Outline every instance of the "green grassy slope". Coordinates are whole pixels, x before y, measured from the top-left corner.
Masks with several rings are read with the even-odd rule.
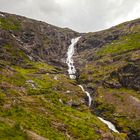
[[[21,65],[8,65],[3,61],[0,68],[1,72],[0,73],[0,114],[1,134],[0,139],[5,139],[10,140],[11,138],[16,139],[25,139],[29,136],[26,133],[26,129],[34,132],[41,136],[45,137],[49,139],[69,139],[69,137],[72,139],[98,139],[102,137],[102,133],[108,133],[112,136],[117,134],[111,134],[105,125],[100,122],[95,115],[91,114],[89,109],[84,105],[82,100],[85,96],[79,88],[74,81],[69,80],[69,77],[65,76],[64,74],[60,74],[60,71],[54,67],[48,65],[44,63],[36,62],[31,62],[29,59],[27,64],[29,67],[25,68]]]
[[[131,29],[126,30],[127,34],[119,37],[119,38],[106,44],[100,48],[98,48],[94,51],[94,55],[89,52],[88,53],[96,58],[85,65],[87,66],[80,70],[80,75],[79,82],[85,84],[89,89],[93,89],[93,111],[98,115],[102,116],[107,119],[114,123],[121,132],[127,133],[130,139],[135,140],[140,139],[140,82],[139,78],[140,76],[140,24],[137,24]],[[122,29],[123,23],[119,26],[115,27],[116,29],[121,27]],[[94,40],[94,35],[93,38]]]
[[[0,52],[0,139],[3,140],[30,140],[39,139],[40,136],[42,139],[59,140],[73,139],[86,140],[98,140],[106,138],[110,139],[121,140],[125,139],[126,135],[124,133],[118,134],[112,132],[98,119],[96,115],[92,114],[90,109],[85,105],[85,95],[77,85],[77,81],[70,80],[63,70],[58,67],[51,65],[46,62],[42,61],[30,60],[29,54],[22,48],[18,41],[11,34],[11,32],[17,34],[22,30],[20,23],[16,19],[0,19],[0,28],[2,31],[1,37]]]

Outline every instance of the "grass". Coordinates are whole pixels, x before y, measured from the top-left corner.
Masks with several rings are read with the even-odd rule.
[[[69,139],[67,135],[68,135],[72,138],[81,139],[91,139],[95,140],[101,138],[100,134],[97,133],[98,129],[107,132],[109,131],[106,126],[99,121],[94,115],[90,113],[87,107],[83,105],[83,107],[81,106],[85,111],[81,111],[75,108],[68,106],[67,103],[71,100],[78,102],[81,100],[78,96],[82,93],[79,94],[80,90],[75,84],[74,86],[74,81],[69,80],[67,77],[62,74],[58,77],[59,79],[55,81],[53,78],[56,74],[36,74],[36,72],[43,68],[47,71],[56,71],[54,67],[51,67],[44,64],[32,62],[33,67],[30,69],[23,68],[19,66],[13,66],[14,71],[8,70],[4,68],[1,73],[2,78],[0,81],[1,88],[0,99],[1,103],[0,112],[0,117],[8,119],[18,124],[19,128],[23,128],[23,130],[16,129],[16,125],[10,126],[2,122],[2,127],[0,131],[2,138],[6,140],[14,139],[25,140],[28,134],[24,134],[24,130],[28,130],[32,131],[41,136],[45,137],[49,139],[57,139],[63,140]],[[33,80],[36,86],[37,85],[36,89],[33,89],[30,85],[26,84],[26,80]],[[69,95],[65,93],[69,86],[72,87],[72,91]],[[61,99],[63,103],[58,100]],[[61,84],[61,88],[57,88],[60,86]]]
[[[93,110],[96,111],[101,115],[110,120],[115,124],[122,129],[124,133],[116,134],[110,131],[97,117],[83,102],[86,95],[79,88],[75,80],[70,80],[63,71],[55,67],[42,62],[31,61],[25,53],[20,49],[12,44],[6,44],[0,47],[0,53],[0,119],[0,139],[7,140],[22,140],[27,139],[28,134],[23,130],[28,130],[49,139],[67,140],[68,139],[91,140],[103,139],[103,135],[110,135],[116,139],[126,139],[126,133],[128,133],[132,130],[139,133],[139,119],[134,119],[132,122],[132,116],[136,116],[134,110],[130,116],[127,114],[127,110],[123,110],[124,105],[126,108],[129,106],[122,103],[125,102],[124,94],[129,95],[139,98],[133,90],[119,89],[104,88],[101,83],[108,78],[113,71],[116,71],[127,63],[124,58],[123,53],[133,50],[138,50],[140,45],[139,38],[139,33],[122,37],[118,40],[99,49],[96,55],[103,56],[96,60],[85,68],[80,76],[80,82],[89,85],[97,89],[96,94],[91,95],[96,97],[95,102],[97,108]],[[11,30],[18,31],[20,28],[20,23],[15,20],[17,19],[8,18],[6,21],[5,18],[0,18],[0,27],[4,30]],[[120,57],[114,62],[114,55],[119,54]],[[51,43],[47,38],[43,42],[47,44]],[[134,55],[134,59],[137,59],[138,55]],[[119,82],[116,78],[113,82]],[[9,123],[9,120],[14,123],[13,124]]]
[[[5,18],[1,17],[0,20],[0,27],[5,30],[11,30],[18,31],[20,29],[20,25],[19,21],[15,20],[16,19],[11,17]]]
[[[5,124],[5,123],[0,121],[0,139],[3,140],[13,140],[11,139],[18,140],[27,140],[27,138],[24,132],[21,130],[20,129],[18,125],[11,126],[7,124]]]
[[[102,138],[101,134],[97,132],[100,130],[105,133],[110,133],[107,127],[93,114],[90,111],[86,106],[80,103],[84,96],[82,91],[80,89],[76,84],[75,81],[71,81],[68,77],[63,74],[59,74],[59,75],[52,73],[47,74],[45,73],[37,73],[41,68],[49,72],[57,72],[57,68],[47,65],[43,63],[34,62],[30,63],[33,67],[27,69],[19,66],[12,66],[13,72],[4,68],[2,70],[2,79],[0,80],[1,90],[0,99],[1,103],[0,110],[0,117],[5,118],[14,122],[15,122],[13,126],[7,126],[4,130],[0,130],[3,134],[3,138],[10,140],[12,136],[16,139],[23,140],[29,135],[25,133],[24,134],[24,130],[29,130],[34,132],[39,135],[49,139],[56,139],[60,140],[73,139],[84,139],[86,140],[91,139],[96,140]],[[71,101],[80,104],[80,107],[76,108],[70,106],[69,103]],[[31,83],[26,84],[28,80],[32,80],[36,86],[35,90],[30,84]],[[110,135],[114,135],[116,137],[124,139],[122,135],[117,135],[113,133]],[[15,126],[18,123],[18,127],[23,129],[17,130]],[[53,79],[56,75],[58,76],[58,80]],[[71,93],[65,93],[68,89]],[[10,134],[15,130],[14,135]],[[6,133],[5,131],[9,131],[11,133]],[[13,131],[9,130],[10,128],[14,130]],[[2,121],[2,125],[6,125],[3,123]],[[5,83],[4,85],[1,83]]]
[[[133,50],[140,49],[140,40],[139,42],[140,35],[138,32],[137,34],[133,34],[122,37],[118,40],[114,41],[110,44],[107,45],[100,49],[99,50],[97,53],[97,55],[103,56],[101,55],[107,55],[112,54],[110,55],[114,54],[117,55],[125,52]]]
[[[139,98],[140,100],[139,92],[132,89],[128,89],[123,87],[120,82],[118,76],[122,74],[119,70],[128,65],[128,64],[132,64],[139,65],[139,59],[140,39],[140,35],[138,31],[135,32],[135,33],[125,36],[119,38],[119,39],[96,50],[94,53],[95,56],[99,56],[95,60],[90,62],[90,64],[86,64],[86,67],[80,69],[80,77],[79,81],[83,84],[92,89],[96,89],[96,92],[92,95],[94,100],[93,105],[94,103],[94,111],[95,111],[97,115],[101,116],[109,120],[117,126],[117,128],[126,134],[128,134],[130,138],[134,137],[136,140],[136,138],[140,139],[140,123],[139,114],[140,116],[139,109]],[[132,75],[130,71],[130,73],[133,78],[133,73]],[[105,83],[109,83],[106,86]]]

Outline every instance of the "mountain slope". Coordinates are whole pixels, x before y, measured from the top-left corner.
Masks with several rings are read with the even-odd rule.
[[[15,15],[0,12],[0,16],[0,134],[1,132],[0,139],[5,140],[13,139],[18,140],[27,139],[31,140],[32,139],[81,139],[110,140],[139,139],[140,133],[139,109],[140,103],[139,98],[139,61],[140,57],[139,52],[140,34],[139,36],[140,20],[133,21],[125,23],[107,30],[95,33],[81,34],[69,29],[63,29],[38,21]],[[66,56],[68,47],[70,44],[71,39],[78,36],[82,36],[77,45],[74,57],[75,64],[77,71],[77,80],[70,80],[67,73]],[[96,116],[100,116],[113,122],[121,133],[114,133],[104,124]],[[81,84],[92,94],[93,100],[91,109],[87,105],[87,97],[77,85]]]
[[[77,47],[77,53],[75,57],[76,62],[79,69],[79,82],[86,85],[84,86],[92,93],[93,99],[93,110],[97,115],[102,116],[114,123],[118,128],[122,132],[128,133],[130,139],[136,139],[136,140],[140,139],[140,113],[139,115],[140,109],[140,75],[140,19],[138,19],[133,21],[124,23],[117,26],[101,32],[85,34],[82,38]]]

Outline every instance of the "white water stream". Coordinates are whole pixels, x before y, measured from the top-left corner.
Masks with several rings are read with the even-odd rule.
[[[98,117],[101,121],[107,125],[108,127],[109,128],[113,131],[117,133],[119,133],[119,132],[116,128],[112,123],[108,121],[103,119],[104,118]]]
[[[75,72],[76,74],[76,71],[72,57],[73,57],[74,53],[74,47],[79,40],[81,38],[79,37],[76,38],[71,40],[71,43],[68,49],[67,54],[67,58],[66,62],[68,66],[68,72],[71,79],[75,79],[76,77]]]
[[[85,94],[86,92],[86,94],[88,98],[88,105],[90,108],[92,99],[89,92],[85,91],[82,85],[78,85],[82,90]]]
[[[68,48],[67,54],[67,58],[66,62],[68,66],[68,72],[71,79],[76,79],[76,75],[74,74],[76,74],[76,70],[74,64],[73,58],[72,58],[74,54],[74,48],[78,41],[79,41],[80,37],[78,37],[73,39],[72,38],[70,46]],[[99,119],[105,124],[109,127],[108,128],[117,133],[119,133],[119,132],[116,128],[112,123],[108,121],[103,119],[104,118],[98,117],[98,119]],[[82,85],[78,85],[85,94],[86,92],[86,94],[88,98],[88,105],[90,108],[91,104],[92,98],[91,99],[90,93],[85,90]]]

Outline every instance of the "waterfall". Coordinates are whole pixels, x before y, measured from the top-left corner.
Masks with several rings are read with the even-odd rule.
[[[85,91],[82,85],[78,85],[82,90],[85,94],[86,92],[86,94],[88,98],[88,105],[90,108],[92,99],[89,92]]]
[[[109,128],[113,131],[117,133],[119,133],[119,132],[116,128],[112,123],[108,121],[103,119],[104,118],[98,117],[101,121],[107,125],[108,127]]]
[[[72,58],[74,54],[74,47],[78,41],[79,41],[80,37],[78,37],[73,39],[72,38],[70,46],[68,48],[67,54],[67,58],[66,62],[68,66],[68,72],[71,79],[76,79],[76,74],[75,76],[76,70],[74,64],[74,62]]]
[[[73,39],[72,38],[71,43],[68,48],[67,54],[67,58],[66,62],[68,66],[68,73],[71,79],[76,79],[76,75],[74,74],[76,74],[76,70],[74,64],[73,58],[72,58],[74,54],[74,48],[77,43],[81,37],[78,37]],[[98,119],[108,126],[108,128],[117,133],[119,133],[119,132],[116,128],[112,123],[108,121],[103,119],[104,118],[98,117]],[[78,85],[85,94],[86,92],[86,94],[88,98],[88,105],[90,108],[91,104],[92,98],[91,99],[90,93],[85,90],[82,85]]]

